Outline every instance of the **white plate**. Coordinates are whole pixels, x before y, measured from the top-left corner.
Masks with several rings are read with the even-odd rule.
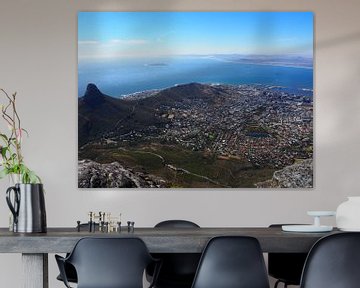
[[[309,211],[306,213],[310,216],[319,216],[317,217],[326,216],[335,216],[336,214],[336,212],[334,211]]]
[[[333,227],[332,226],[328,226],[320,225],[322,226],[308,225],[283,225],[282,228],[283,231],[290,232],[328,232],[332,231]]]

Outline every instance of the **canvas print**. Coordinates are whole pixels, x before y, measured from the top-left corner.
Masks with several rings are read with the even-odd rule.
[[[79,12],[78,17],[78,187],[83,188],[312,188],[313,182],[313,14],[309,12]]]

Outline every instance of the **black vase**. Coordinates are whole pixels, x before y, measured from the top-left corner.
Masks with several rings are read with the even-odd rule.
[[[43,233],[47,232],[45,203],[43,185],[41,184],[15,184],[15,186],[8,188],[6,192],[6,200],[9,207],[12,213],[14,218],[13,225],[13,232],[30,233]],[[11,198],[14,198],[12,203]],[[10,196],[14,193],[13,197]]]

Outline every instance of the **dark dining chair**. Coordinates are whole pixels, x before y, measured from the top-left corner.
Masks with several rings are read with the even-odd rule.
[[[316,242],[310,251],[306,261],[301,281],[300,288],[356,288],[360,287],[360,232],[348,232],[329,235],[322,238]]]
[[[64,262],[64,274],[66,275],[67,281],[73,283],[77,283],[77,274],[75,269],[73,265],[67,262]],[[58,280],[64,282],[63,278],[61,274],[60,274],[55,278]],[[69,254],[67,254],[66,256],[67,258]]]
[[[75,283],[77,283],[77,274],[75,269],[74,266],[69,263],[65,262],[64,265],[65,274],[67,278],[68,282]],[[89,224],[87,223],[84,223],[80,224],[80,229],[89,229]],[[56,278],[58,280],[63,282],[63,279],[60,273]],[[97,223],[95,223],[95,229],[99,229],[99,224]],[[69,255],[69,253],[67,253],[66,256],[67,258]]]
[[[257,239],[252,237],[244,236],[221,236],[210,239],[202,255],[195,277],[192,288],[269,288],[267,273],[261,248]]]
[[[155,288],[190,288],[192,284],[196,271],[201,255],[200,253],[156,253],[158,254],[151,254],[158,259],[161,259],[162,263],[162,266],[155,284]],[[200,228],[198,225],[190,221],[184,220],[167,220],[159,223],[155,225],[155,228],[161,229],[166,228],[174,229],[179,228]],[[153,266],[151,265],[147,270],[147,278],[148,280],[152,279],[153,273]]]
[[[77,274],[77,288],[92,288],[96,287],[107,288],[143,288],[143,274],[147,266],[152,263],[158,262],[154,274],[154,282],[161,263],[152,258],[144,242],[138,238],[103,238],[83,238],[78,241],[73,250],[68,257],[64,258],[58,255],[55,256],[60,272],[61,276],[66,287],[70,287],[65,270],[65,263],[69,263],[74,266]],[[149,286],[153,288],[153,283]]]
[[[307,253],[268,253],[268,275],[278,280],[274,283],[274,288],[277,288],[280,283],[283,283],[284,287],[285,288],[289,285],[300,285],[300,281],[302,272],[307,255]],[[289,225],[287,224],[273,224],[268,227],[271,228],[281,228],[282,225]]]

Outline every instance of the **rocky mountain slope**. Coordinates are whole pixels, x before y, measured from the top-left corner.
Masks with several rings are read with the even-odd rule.
[[[262,182],[255,184],[259,188],[313,188],[313,159],[308,159],[298,163],[297,163],[274,172],[272,179]]]
[[[181,85],[162,90],[158,92],[153,96],[131,101],[124,98],[113,98],[102,93],[95,84],[89,84],[84,96],[79,98],[78,103],[79,110],[78,119],[79,147],[92,140],[102,137],[108,133],[117,134],[125,134],[135,130],[143,130],[150,126],[163,127],[171,120],[156,116],[156,111],[160,111],[165,107],[172,107],[177,103],[193,103],[194,99],[198,98],[208,103],[213,105],[215,100],[219,101],[220,90],[215,87],[194,83]]]
[[[151,175],[134,171],[126,168],[116,162],[106,164],[102,164],[89,160],[82,160],[78,162],[78,187],[81,188],[148,188],[160,188],[165,185],[165,181],[164,181],[158,177]]]

